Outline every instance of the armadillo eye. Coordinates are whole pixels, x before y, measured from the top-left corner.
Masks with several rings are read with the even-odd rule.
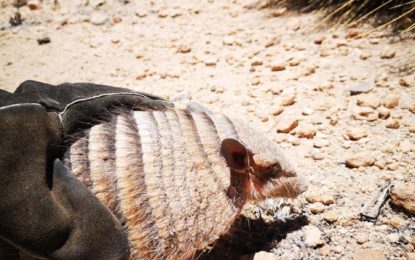
[[[278,177],[278,171],[273,167],[269,168],[266,172],[266,176],[268,176],[270,178],[274,178]]]

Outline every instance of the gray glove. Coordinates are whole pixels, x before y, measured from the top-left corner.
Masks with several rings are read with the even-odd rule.
[[[26,81],[20,85],[14,93],[0,91],[0,181],[0,237],[12,244],[36,256],[54,259],[121,259],[128,255],[128,238],[120,223],[109,210],[64,167],[60,159],[65,150],[64,136],[75,133],[80,130],[107,119],[121,107],[140,109],[153,108],[165,108],[172,105],[157,97],[120,88],[84,83],[53,86],[35,81]]]

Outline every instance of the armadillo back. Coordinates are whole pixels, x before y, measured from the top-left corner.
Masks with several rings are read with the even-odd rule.
[[[183,259],[192,257],[196,251],[204,248],[215,241],[221,235],[226,233],[241,209],[244,202],[240,194],[241,190],[230,189],[231,180],[229,170],[220,154],[220,140],[234,131],[226,118],[222,116],[212,116],[205,113],[191,112],[186,110],[170,109],[165,111],[129,111],[114,117],[112,121],[95,126],[86,132],[84,136],[72,144],[66,156],[66,164],[80,181],[93,191],[100,200],[124,223],[129,236],[132,259]]]

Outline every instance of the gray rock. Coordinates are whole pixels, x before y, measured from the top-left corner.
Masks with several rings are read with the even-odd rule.
[[[108,20],[109,19],[107,14],[100,12],[95,12],[91,14],[90,18],[90,22],[95,25],[101,25],[105,24]]]
[[[349,87],[350,95],[355,95],[368,92],[372,89],[372,84],[369,82],[363,82],[358,84],[357,84]]]

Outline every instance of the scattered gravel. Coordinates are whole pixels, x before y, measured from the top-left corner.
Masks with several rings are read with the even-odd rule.
[[[32,1],[19,9],[23,22],[22,26],[9,27],[9,18],[16,10],[7,0],[0,10],[0,88],[12,91],[24,80],[31,79],[53,83],[70,82],[94,82],[152,93],[184,105],[189,102],[197,102],[211,109],[245,120],[252,126],[269,134],[270,140],[275,140],[309,182],[308,192],[298,200],[278,200],[264,209],[245,213],[249,216],[261,213],[263,218],[249,221],[250,227],[238,234],[248,245],[229,246],[235,251],[251,255],[264,249],[271,252],[258,254],[272,259],[347,259],[414,259],[412,200],[405,194],[415,174],[414,151],[415,115],[414,40],[395,37],[385,29],[363,36],[371,27],[366,24],[352,28],[339,26],[327,28],[317,26],[321,21],[321,15],[314,13],[297,13],[288,8],[266,5],[271,1],[130,1],[92,0],[59,1],[56,7],[52,1]],[[375,224],[359,219],[360,208],[375,197],[376,191],[390,181],[403,183],[391,190],[392,203],[386,202]],[[52,40],[49,44],[38,45],[37,40],[46,35]],[[258,234],[259,238],[249,239],[252,234]],[[264,220],[268,224],[262,231]],[[319,207],[325,210],[317,213]],[[229,259],[239,259],[239,255]]]

